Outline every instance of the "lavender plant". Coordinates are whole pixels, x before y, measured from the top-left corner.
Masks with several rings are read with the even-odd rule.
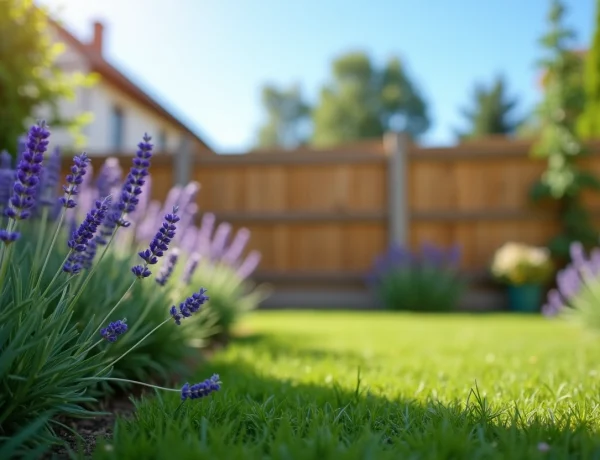
[[[213,213],[203,213],[199,228],[194,223],[198,217],[198,208],[195,202],[200,189],[200,184],[192,182],[183,187],[175,186],[169,192],[164,203],[148,200],[150,185],[148,180],[144,186],[146,199],[138,204],[135,213],[136,219],[132,219],[131,232],[119,234],[115,239],[115,247],[117,251],[126,253],[126,249],[132,246],[138,247],[150,238],[163,213],[175,205],[179,206],[181,218],[178,224],[178,231],[172,242],[176,254],[163,260],[156,281],[168,292],[178,292],[190,285],[201,285],[207,287],[211,293],[211,302],[194,323],[194,343],[205,343],[209,336],[217,334],[228,335],[233,325],[243,314],[256,308],[270,294],[270,287],[266,285],[255,286],[249,278],[260,263],[261,254],[254,250],[244,254],[250,239],[250,231],[243,227],[233,234],[231,224],[223,222],[216,226],[216,219]],[[119,164],[110,158],[102,168],[107,176],[115,176]],[[84,193],[90,202],[98,197],[99,186],[91,187]],[[99,177],[98,182],[107,182]],[[201,338],[197,331],[202,331]]]
[[[242,228],[232,237],[232,226],[224,221],[215,228],[215,215],[206,212],[202,218],[200,229],[190,226],[180,243],[185,253],[190,254],[183,262],[178,271],[179,276],[173,280],[173,285],[179,289],[190,284],[206,286],[211,291],[211,302],[207,309],[215,315],[216,326],[221,337],[227,337],[233,326],[243,314],[255,309],[271,293],[271,287],[265,284],[255,285],[249,278],[259,265],[261,258],[261,253],[253,249],[243,256],[250,237],[249,229]]]
[[[209,383],[190,385],[186,383],[180,390],[112,376],[113,368],[159,330],[170,329],[169,334],[178,334],[177,320],[172,313],[174,305],[163,303],[161,322],[150,324],[139,339],[116,355],[109,352],[133,331],[132,318],[122,316],[121,306],[136,286],[145,283],[147,290],[158,289],[148,278],[152,275],[151,269],[167,252],[176,233],[179,220],[176,207],[164,216],[164,222],[150,241],[148,248],[137,255],[140,262],[129,269],[129,286],[108,311],[97,311],[76,320],[80,301],[93,281],[105,275],[100,268],[118,233],[130,226],[129,218],[139,204],[152,153],[151,137],[144,136],[125,182],[115,200],[111,196],[97,197],[92,204],[87,203],[85,216],[72,232],[68,232],[67,211],[79,208],[81,187],[88,172],[89,160],[85,154],[75,157],[61,197],[52,199],[56,172],[53,156],[45,161],[50,134],[48,127],[42,122],[31,128],[15,172],[0,177],[12,177],[12,189],[7,200],[0,203],[5,212],[0,227],[0,395],[0,458],[15,458],[27,455],[36,458],[49,444],[59,442],[55,429],[61,425],[56,417],[88,417],[97,414],[88,406],[95,401],[90,390],[100,383],[115,381],[148,386],[166,391],[179,392],[183,401],[205,396],[220,388],[219,377],[213,377]],[[189,316],[200,314],[208,299],[205,288],[190,289],[188,299],[178,311]],[[11,171],[10,164],[2,159],[1,172]],[[144,317],[144,305],[140,305],[133,317]],[[60,262],[55,262],[57,249],[63,245]],[[56,215],[49,210],[60,210]]]
[[[128,332],[106,351],[106,356],[116,358],[146,335],[156,323],[164,319],[164,305],[179,303],[180,291],[174,291],[171,285],[167,286],[167,281],[171,273],[164,274],[165,265],[161,262],[172,263],[180,250],[169,242],[170,247],[158,264],[148,264],[147,269],[154,271],[155,279],[142,282],[132,280],[131,266],[139,266],[139,261],[145,262],[131,249],[137,247],[139,252],[148,249],[148,240],[153,239],[158,228],[162,229],[161,214],[170,214],[162,205],[155,213],[156,221],[147,226],[147,231],[142,238],[133,239],[148,206],[150,176],[146,176],[135,210],[128,217],[129,226],[126,231],[118,232],[97,267],[101,274],[92,278],[76,302],[72,322],[83,325],[93,315],[106,315],[119,301],[118,310],[122,316],[127,318]],[[190,364],[198,354],[198,348],[207,344],[210,337],[216,335],[215,316],[204,307],[196,316],[194,327],[182,327],[177,334],[172,334],[169,328],[160,328],[147,338],[131,352],[115,364],[111,375],[126,380],[151,380],[165,382],[171,381],[174,375],[187,376],[194,369]],[[77,229],[77,223],[86,217],[81,208],[92,206],[106,192],[119,197],[119,184],[124,178],[117,159],[109,158],[100,169],[96,179],[91,179],[89,173],[84,177],[78,193],[79,207],[67,210],[67,225]],[[95,239],[90,240],[81,262],[84,270],[89,270],[98,250],[102,251],[104,241],[110,237],[108,231],[112,225],[104,225],[99,228]],[[49,265],[51,274],[61,265],[70,247],[61,244],[55,246]],[[101,383],[95,391],[104,395],[118,387],[131,386],[120,380]],[[186,217],[179,212],[181,220],[175,224],[180,228]],[[168,204],[172,207],[177,205],[177,200],[170,200]],[[117,209],[113,201],[112,208]]]
[[[367,278],[367,282],[385,308],[393,310],[403,310],[427,312],[440,311],[450,311],[456,309],[459,301],[465,290],[465,284],[459,275],[457,268],[460,255],[457,245],[447,251],[430,244],[423,244],[419,252],[412,252],[406,248],[396,245],[391,245],[387,252],[377,258]]]
[[[546,304],[542,308],[542,313],[548,317],[558,317],[574,321],[593,330],[600,331],[600,248],[593,248],[588,255],[580,242],[573,242],[570,247],[571,262],[556,274],[556,287],[549,291]]]

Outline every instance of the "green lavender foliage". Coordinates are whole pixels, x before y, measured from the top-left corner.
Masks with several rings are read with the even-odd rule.
[[[207,309],[199,314],[198,325],[181,327],[175,333],[170,327],[160,328],[145,339],[114,366],[112,377],[145,381],[151,380],[165,382],[169,382],[173,376],[187,376],[190,369],[190,363],[201,347],[205,346],[209,338],[216,333],[214,316]],[[191,285],[185,290],[176,290],[171,286],[160,287],[152,277],[135,284],[128,296],[122,300],[118,310],[108,319],[111,321],[126,318],[129,329],[117,342],[106,346],[105,352],[108,359],[116,359],[150,332],[157,324],[165,319],[170,306],[195,292]],[[130,267],[140,262],[136,251],[125,252],[112,245],[97,268],[98,276],[93,277],[76,302],[71,322],[81,331],[89,318],[97,317],[103,318],[119,300],[134,278]],[[41,286],[45,286],[50,282],[52,274],[59,270],[68,250],[65,232],[51,254],[48,271]],[[131,386],[120,382],[112,382],[102,385],[102,392]]]
[[[107,245],[100,247],[94,265],[78,273],[71,264],[71,271],[65,271],[67,258],[83,250],[76,248],[94,235],[101,215],[95,221],[91,212],[76,234],[69,232],[72,240],[78,235],[77,245],[66,247],[67,231],[64,225],[65,208],[61,208],[58,217],[54,216],[53,205],[43,206],[36,176],[49,181],[51,169],[44,155],[49,134],[44,122],[30,129],[27,147],[17,168],[18,173],[3,168],[3,180],[16,181],[12,198],[8,202],[3,198],[0,206],[9,212],[0,219],[0,388],[0,458],[37,458],[53,444],[63,443],[57,433],[58,428],[71,429],[61,421],[70,418],[92,417],[98,413],[94,411],[95,396],[104,396],[100,390],[124,372],[142,377],[160,374],[169,359],[182,359],[180,345],[174,350],[159,350],[172,344],[169,337],[184,333],[185,329],[175,325],[169,313],[170,296],[176,294],[182,301],[183,292],[160,293],[153,278],[137,279],[131,271],[132,256],[111,249],[112,235]],[[77,167],[72,167],[64,203],[76,205]],[[150,137],[145,136],[136,155],[139,165],[151,155]],[[118,336],[104,334],[108,322],[126,319],[131,335],[120,322]],[[77,158],[80,173],[88,159],[82,155]],[[157,350],[164,352],[157,365],[151,365]],[[160,333],[159,342],[143,342],[156,333]],[[136,174],[147,173],[148,166],[138,166]],[[122,210],[116,221],[122,222],[129,211]],[[141,182],[132,174],[127,184]],[[128,192],[132,195],[139,190],[131,186]],[[111,234],[128,229],[118,226]],[[177,392],[181,390],[161,387],[162,390]],[[151,384],[128,379],[128,383]],[[111,375],[117,362],[121,366]],[[184,343],[183,339],[175,339],[177,344]],[[143,308],[154,302],[156,307]],[[130,368],[141,364],[141,369]]]
[[[228,337],[234,325],[243,318],[245,314],[256,309],[260,303],[270,295],[271,287],[267,285],[261,285],[255,286],[250,280],[241,278],[233,268],[224,263],[201,262],[192,278],[192,285],[200,285],[208,289],[210,300],[206,308],[206,316],[199,318],[200,325],[216,332],[219,337]]]

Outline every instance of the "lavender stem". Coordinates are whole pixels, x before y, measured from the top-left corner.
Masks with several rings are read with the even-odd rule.
[[[107,369],[111,367],[123,358],[134,349],[142,342],[148,337],[152,334],[158,329],[168,322],[172,320],[170,316],[166,320],[159,324],[142,338],[128,350],[118,358],[106,366],[100,371],[99,371],[97,375],[102,373]]]
[[[134,278],[128,289],[126,290],[119,300],[113,307],[105,317],[99,324],[99,325],[93,333],[94,336],[108,320],[109,318],[112,314],[122,302],[131,291],[138,280],[138,278]]]
[[[98,260],[92,267],[81,286],[82,287],[78,287],[76,297],[70,302],[70,306],[73,306],[79,298],[83,292],[85,288],[106,254],[116,234],[116,228],[112,234],[109,240],[105,246]]]
[[[38,236],[35,254],[34,257],[34,261],[38,260],[40,256],[45,238],[46,229],[48,217],[48,207],[43,205],[41,220],[41,224]]]
[[[46,256],[44,263],[42,267],[36,284],[34,290],[38,289],[42,280],[43,276],[51,255],[53,249],[64,220],[66,212],[66,208],[62,208],[61,214],[55,230],[49,247]],[[56,273],[60,273],[60,270]]]
[[[4,286],[4,281],[10,260],[14,245],[10,244],[11,245],[2,245],[2,252],[0,260],[0,286]],[[17,226],[17,221],[13,219],[9,219],[9,222],[7,226],[7,232],[14,232]]]
[[[111,377],[102,377],[102,381],[108,380],[111,381],[116,381],[136,384],[145,386],[166,391],[179,392],[182,390],[176,389],[163,387],[142,382],[119,378]],[[95,381],[99,379],[96,377],[94,378],[84,378],[81,380],[90,381]]]

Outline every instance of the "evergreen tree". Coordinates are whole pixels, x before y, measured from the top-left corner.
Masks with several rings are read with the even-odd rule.
[[[535,200],[550,199],[558,201],[561,214],[562,232],[550,242],[549,246],[556,257],[563,259],[568,258],[570,244],[574,241],[578,241],[588,247],[597,244],[598,236],[581,201],[581,193],[585,188],[600,189],[600,184],[594,176],[578,168],[576,163],[579,158],[586,154],[582,144],[576,133],[576,121],[583,109],[584,97],[581,81],[581,60],[572,50],[571,41],[574,37],[574,33],[562,25],[565,8],[559,0],[553,0],[548,18],[550,27],[548,33],[542,37],[541,44],[547,50],[548,56],[540,62],[545,73],[544,90],[544,98],[538,109],[538,118],[540,122],[540,135],[531,152],[533,157],[547,159],[547,169],[532,189],[532,196]]]
[[[460,139],[471,139],[485,137],[489,135],[500,134],[508,135],[515,132],[520,123],[513,118],[512,113],[518,103],[518,99],[508,97],[507,90],[504,78],[499,75],[489,89],[481,85],[476,85],[474,93],[474,101],[473,108],[467,109],[463,109],[462,113],[469,123],[469,129],[465,132],[457,133]]]

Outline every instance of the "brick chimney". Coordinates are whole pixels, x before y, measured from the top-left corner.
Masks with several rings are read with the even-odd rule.
[[[103,43],[104,25],[99,21],[95,21],[93,24],[93,36],[92,41],[89,46],[96,52],[101,55],[103,50]]]

